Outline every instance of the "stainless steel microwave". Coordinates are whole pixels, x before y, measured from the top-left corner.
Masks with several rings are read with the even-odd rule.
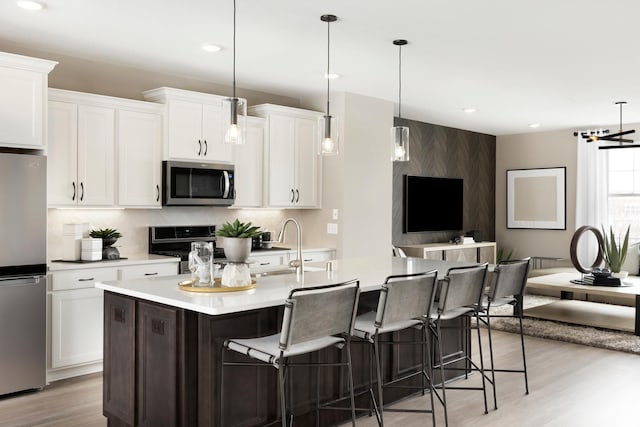
[[[162,167],[163,179],[163,205],[168,206],[228,206],[233,204],[235,199],[234,176],[234,166],[229,164],[220,164],[174,161],[163,161]]]

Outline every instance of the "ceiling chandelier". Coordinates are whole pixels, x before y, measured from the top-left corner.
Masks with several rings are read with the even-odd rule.
[[[404,162],[409,161],[409,127],[399,125],[391,127],[391,160],[395,162]],[[402,46],[407,45],[407,40],[399,39],[393,41],[393,44],[399,47],[399,75],[398,98],[398,121],[402,120],[401,113],[402,63]]]
[[[617,133],[599,132],[582,132],[581,134],[582,138],[586,139],[588,143],[596,141],[601,141],[616,142],[619,144],[613,145],[603,145],[597,148],[602,149],[631,148],[636,146],[633,139],[623,138],[623,136],[635,133],[634,129],[624,131],[622,125],[623,120],[622,117],[622,112],[623,106],[628,102],[624,101],[619,101],[614,104],[619,105],[620,115],[619,131]]]
[[[330,115],[330,82],[331,78],[330,67],[330,23],[337,21],[337,17],[335,15],[328,14],[320,16],[320,20],[327,23],[327,70],[325,76],[327,83],[327,91],[326,114],[320,118],[319,123],[320,134],[319,154],[324,155],[334,155],[338,154],[339,148],[339,140],[337,130],[337,118]]]
[[[231,144],[245,144],[246,116],[246,108],[247,110],[246,100],[237,97],[236,94],[236,0],[233,3],[233,90],[232,97],[223,100],[222,105],[223,129],[224,127],[224,117],[229,117],[229,121],[225,124],[227,129],[224,136],[224,142]]]

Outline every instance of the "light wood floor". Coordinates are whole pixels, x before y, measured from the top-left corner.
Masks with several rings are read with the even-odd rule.
[[[640,356],[525,336],[529,368],[530,394],[525,396],[522,376],[518,374],[497,374],[499,410],[493,410],[491,396],[489,392],[490,412],[484,415],[481,391],[451,391],[447,393],[450,426],[499,427],[541,427],[640,426],[640,412],[636,409],[640,398]],[[102,379],[100,373],[68,380],[58,381],[46,387],[44,391],[22,393],[0,398],[0,426],[23,427],[47,426],[74,427],[106,427],[106,421],[102,414]],[[514,334],[495,332],[496,361],[506,368],[504,361],[520,361],[519,337]],[[430,416],[425,414],[389,413],[385,414],[385,425],[389,427],[422,427],[431,425]],[[428,397],[404,400],[399,406],[414,407],[428,404]],[[375,427],[376,423],[373,417],[358,418],[358,427]],[[441,409],[437,406],[438,425],[444,426]],[[476,376],[460,383],[477,384],[480,379]]]

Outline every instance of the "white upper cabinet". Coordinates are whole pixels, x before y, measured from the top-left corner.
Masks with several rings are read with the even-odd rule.
[[[0,52],[0,147],[35,149],[42,149],[46,147],[47,100],[48,73],[56,66],[57,62],[38,59]]]
[[[161,207],[162,106],[150,103],[56,89],[49,90],[48,204],[53,207],[76,206],[107,207],[117,206],[130,207]]]
[[[263,204],[263,158],[264,132],[265,120],[257,117],[248,117],[246,131],[246,143],[241,145],[233,145],[233,162],[235,166],[235,173],[234,182],[236,193],[236,198],[233,207],[243,208],[250,207],[261,207]]]
[[[48,206],[113,206],[115,199],[115,109],[90,103],[91,96],[76,96],[73,92],[51,89],[49,106],[50,116],[49,126],[48,171]]]
[[[321,208],[321,158],[317,155],[318,119],[322,113],[305,110],[268,104],[250,107],[249,113],[266,119],[265,130],[265,146],[264,153],[265,177],[266,181],[264,199],[267,207],[290,208]]]
[[[161,208],[161,172],[162,128],[162,111],[133,111],[120,109],[118,113],[117,138],[118,154],[118,205],[126,207],[142,207]]]
[[[222,101],[225,97],[164,87],[144,92],[145,100],[164,103],[166,107],[164,159],[215,162],[232,162],[233,153],[231,145],[223,144],[222,114]]]

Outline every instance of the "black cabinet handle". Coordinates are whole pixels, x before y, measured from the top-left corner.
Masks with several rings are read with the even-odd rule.
[[[146,273],[143,275],[147,276],[151,276],[158,275],[158,273],[156,272],[152,273]]]
[[[296,190],[296,203],[300,202],[299,201],[299,192],[297,188]]]
[[[80,282],[89,281],[93,281],[95,280],[92,276],[91,278],[79,279],[77,280]]]
[[[272,264],[269,262],[264,262],[259,264],[259,265],[264,266]]]
[[[75,182],[72,182],[73,190],[72,202],[73,201],[75,201],[76,195],[76,186]]]
[[[198,140],[199,147],[198,156],[200,156],[202,151],[202,144],[201,140]]]
[[[160,193],[159,190],[159,185],[156,185],[157,196],[156,199],[157,203],[159,200]]]
[[[295,199],[295,193],[293,189],[291,189],[292,198],[291,199],[291,203],[293,203]]]
[[[202,155],[206,156],[208,151],[208,145],[206,140],[204,140],[205,148],[204,154]]]
[[[84,195],[84,186],[82,181],[80,184],[81,188],[81,192],[80,201],[83,201]]]

